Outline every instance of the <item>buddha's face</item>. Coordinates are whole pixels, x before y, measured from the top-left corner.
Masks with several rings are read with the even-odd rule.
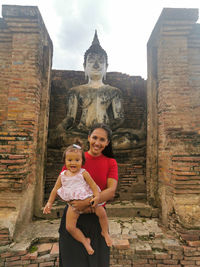
[[[86,60],[85,72],[87,76],[91,79],[102,79],[103,77],[106,73],[107,68],[105,56],[100,54],[93,53],[89,53]]]

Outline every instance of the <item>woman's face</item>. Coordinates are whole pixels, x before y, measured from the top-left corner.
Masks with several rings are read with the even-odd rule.
[[[104,129],[100,128],[97,128],[92,132],[90,136],[88,136],[89,146],[89,151],[88,151],[90,155],[94,156],[98,156],[102,154],[102,152],[104,149],[109,143],[109,142],[108,138],[107,133]]]

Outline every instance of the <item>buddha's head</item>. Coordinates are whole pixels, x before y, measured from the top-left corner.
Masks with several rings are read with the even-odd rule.
[[[96,77],[98,78],[96,79],[105,77],[108,65],[107,58],[107,54],[106,52],[101,46],[98,39],[97,32],[95,31],[94,39],[93,40],[92,44],[89,48],[85,53],[84,58],[84,68],[86,77],[92,78]]]

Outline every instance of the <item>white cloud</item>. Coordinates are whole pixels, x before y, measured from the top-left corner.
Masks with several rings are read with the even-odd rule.
[[[54,45],[54,51],[53,68],[60,69],[66,69],[83,70],[83,57],[86,50],[91,44],[95,29],[98,30],[99,39],[102,46],[106,51],[108,55],[109,65],[108,71],[117,71],[133,75],[139,75],[146,78],[146,45],[155,24],[161,12],[164,7],[187,8],[199,8],[200,4],[199,0],[155,0],[153,1],[143,0],[138,1],[128,0],[50,0],[46,1],[42,0],[1,0],[1,4],[22,5],[31,5],[38,6],[46,26]]]

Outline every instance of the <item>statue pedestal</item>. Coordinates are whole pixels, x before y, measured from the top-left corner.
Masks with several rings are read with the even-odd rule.
[[[57,129],[55,130],[50,130],[49,133],[48,143],[48,147],[53,148],[59,149],[63,149],[72,144],[75,143],[76,139],[80,139],[83,143],[83,146],[84,150],[87,150],[87,144],[88,134],[75,131],[76,130],[71,130],[65,131],[61,129]]]

